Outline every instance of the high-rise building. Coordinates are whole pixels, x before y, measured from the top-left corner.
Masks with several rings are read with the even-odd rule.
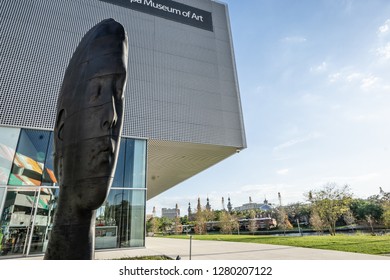
[[[120,152],[112,188],[103,206],[96,211],[96,248],[116,248],[145,246],[145,202],[246,147],[246,144],[227,5],[220,2],[209,0],[139,0],[135,1],[115,0],[80,0],[64,1],[42,0],[1,0],[0,38],[1,68],[0,99],[0,239],[3,256],[41,254],[45,251],[50,234],[59,190],[56,177],[53,171],[53,131],[56,115],[56,102],[67,64],[80,40],[89,29],[104,19],[113,18],[124,26],[128,36],[128,76],[125,94],[125,113]]]

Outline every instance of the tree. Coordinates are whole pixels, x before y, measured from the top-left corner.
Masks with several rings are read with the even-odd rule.
[[[163,233],[166,233],[171,230],[172,224],[173,224],[172,220],[166,217],[162,217],[160,220],[160,228]]]
[[[187,215],[185,215],[185,216],[180,218],[180,222],[182,225],[186,225],[189,224],[189,219]]]
[[[295,221],[300,220],[298,221],[307,225],[309,222],[310,213],[311,209],[309,204],[304,204],[297,202],[299,203],[292,203],[284,207],[289,218],[289,221]]]
[[[147,232],[150,232],[154,234],[158,232],[160,227],[160,222],[159,218],[155,217],[154,217],[150,219],[149,219],[146,224]]]
[[[176,217],[174,220],[174,224],[175,234],[181,234],[183,231],[183,224],[182,226],[180,217]]]
[[[355,224],[355,217],[352,211],[350,209],[346,211],[343,215],[344,222],[349,226]]]
[[[201,209],[198,209],[195,218],[195,227],[194,229],[196,234],[201,234],[199,235],[206,234],[207,232],[207,227],[206,222],[207,222],[206,218],[205,213],[206,212]]]
[[[352,198],[352,194],[349,189],[349,185],[340,188],[334,183],[328,183],[320,190],[311,191],[307,194],[308,200],[312,203],[312,207],[315,212],[321,220],[324,225],[328,227],[331,235],[336,235],[336,222],[342,215],[348,211]]]
[[[232,234],[234,230],[235,231],[238,230],[239,226],[238,220],[228,212],[227,211],[223,211],[221,212],[220,213],[220,219],[219,217],[220,229],[221,233],[226,234]]]
[[[378,222],[381,220],[383,212],[383,208],[379,201],[372,200],[354,199],[356,200],[353,200],[350,207],[356,218],[361,221],[368,221],[372,227],[372,222]]]
[[[205,220],[209,222],[210,221],[214,221],[215,219],[215,214],[213,210],[205,209],[201,212],[203,212],[204,218],[207,219]]]
[[[382,215],[382,218],[384,226],[388,229],[389,227],[390,229],[390,202],[384,204],[384,211]]]
[[[256,216],[256,212],[254,210],[250,210],[249,219],[248,229],[253,235],[257,230],[258,228],[256,220],[255,221]]]
[[[310,223],[312,227],[313,227],[315,231],[321,235],[322,235],[324,230],[326,227],[323,222],[321,218],[316,210],[313,210],[313,211],[310,217]]]
[[[288,218],[287,212],[286,211],[284,207],[279,207],[279,211],[277,217],[278,228],[284,231],[284,232],[289,229],[292,229],[293,227]]]

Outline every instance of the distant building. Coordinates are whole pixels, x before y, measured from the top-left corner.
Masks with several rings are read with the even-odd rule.
[[[176,208],[162,208],[162,217],[165,217],[170,219],[174,219],[178,217],[180,217],[180,209],[179,209],[177,204],[176,203]]]
[[[228,212],[231,212],[233,208],[231,203],[230,196],[228,199],[227,209],[228,207]]]
[[[206,210],[211,211],[211,204],[210,206],[209,198],[207,198],[206,209]]]
[[[249,199],[249,203],[243,204],[242,206],[236,207],[233,209],[236,211],[241,211],[256,210],[269,211],[273,209],[273,206],[265,199],[263,203],[258,203],[252,202],[251,196]]]

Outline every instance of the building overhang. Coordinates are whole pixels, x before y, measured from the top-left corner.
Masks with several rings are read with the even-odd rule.
[[[224,146],[200,144],[154,140],[148,140],[148,154],[147,189],[148,187],[147,196],[148,200],[156,196],[195,175],[225,159],[241,150],[241,148]]]

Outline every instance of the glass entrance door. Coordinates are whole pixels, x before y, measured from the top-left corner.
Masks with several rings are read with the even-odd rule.
[[[56,206],[56,201],[58,189],[52,188],[34,188],[24,187],[22,188],[9,188],[7,192],[0,222],[1,227],[0,232],[1,239],[0,256],[8,258],[12,256],[35,254],[42,254],[46,249],[48,239],[53,221],[53,217]]]
[[[11,189],[11,188],[7,191],[3,210],[0,221],[2,237],[1,244],[1,256],[5,256],[8,257],[12,255],[24,255],[27,253],[28,239],[31,233],[34,211],[34,205],[35,205],[38,193],[36,188],[23,188],[23,190]]]
[[[29,243],[31,244],[26,254],[43,254],[46,250],[53,223],[53,219],[57,204],[57,199],[59,190],[54,188],[41,188],[36,205],[34,217],[33,229],[32,229]]]

